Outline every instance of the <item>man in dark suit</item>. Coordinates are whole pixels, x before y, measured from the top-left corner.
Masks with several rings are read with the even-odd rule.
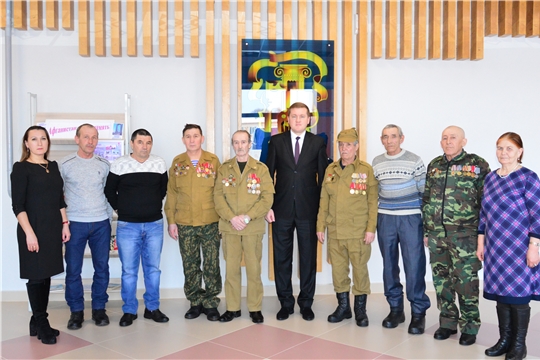
[[[322,182],[327,164],[326,146],[322,138],[306,131],[311,119],[309,109],[305,104],[297,102],[291,105],[287,113],[290,130],[271,137],[266,163],[272,177],[276,176],[274,203],[266,218],[267,222],[274,222],[273,231],[274,270],[277,295],[282,307],[277,314],[277,320],[284,320],[294,313],[295,300],[292,291],[292,265],[294,228],[297,232],[300,263],[300,293],[297,300],[304,320],[314,320],[314,314],[311,308],[315,291],[317,248],[316,223]]]

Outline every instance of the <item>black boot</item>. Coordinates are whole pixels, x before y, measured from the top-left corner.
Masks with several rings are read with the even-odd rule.
[[[499,356],[508,352],[512,341],[512,322],[511,307],[509,304],[505,304],[498,302],[496,307],[497,311],[498,320],[500,337],[497,343],[493,346],[485,350],[485,354],[492,357]]]
[[[521,360],[525,358],[527,354],[526,339],[530,317],[530,308],[528,304],[523,305],[511,305],[511,306],[513,337],[512,343],[505,357],[506,360]]]
[[[40,286],[38,292],[39,290],[39,294],[40,300],[43,295],[45,298],[46,303],[44,305],[46,310],[48,306],[48,305],[50,289],[50,278],[47,279],[43,280],[43,283],[39,284]],[[30,336],[37,336],[37,323],[35,318],[32,314],[29,325],[29,330]],[[60,334],[59,330],[52,328],[51,329],[52,331],[55,336],[59,336]]]
[[[335,323],[340,322],[344,319],[350,319],[352,316],[349,297],[349,292],[345,292],[341,293],[337,293],[336,296],[338,301],[338,305],[336,309],[333,313],[328,316],[328,322]]]
[[[355,295],[354,308],[356,324],[361,327],[366,327],[370,324],[369,323],[368,317],[366,311],[367,295],[366,294],[362,295]]]
[[[56,344],[56,336],[54,331],[50,326],[48,319],[47,309],[50,284],[50,279],[47,280],[30,280],[27,284],[27,290],[31,307],[32,308],[37,338],[45,344]],[[43,288],[47,288],[46,296]],[[32,334],[32,327],[31,330],[31,336]],[[31,326],[32,324],[32,318],[31,320]]]

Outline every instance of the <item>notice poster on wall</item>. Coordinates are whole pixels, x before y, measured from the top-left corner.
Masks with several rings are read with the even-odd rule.
[[[106,159],[111,162],[124,154],[123,149],[123,141],[115,140],[100,140],[97,145],[94,153]]]
[[[122,138],[123,124],[115,124],[115,120],[77,119],[46,119],[44,122],[38,124],[46,128],[49,133],[51,140],[62,139],[68,139],[72,140],[75,136],[77,127],[85,123],[89,123],[95,126],[99,133],[99,139],[118,139]]]

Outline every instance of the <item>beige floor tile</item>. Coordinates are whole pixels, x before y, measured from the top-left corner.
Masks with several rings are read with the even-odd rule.
[[[50,359],[130,359],[130,357],[121,354],[121,353],[104,348],[101,346],[95,344],[82,348],[78,349],[54,356],[47,358]]]

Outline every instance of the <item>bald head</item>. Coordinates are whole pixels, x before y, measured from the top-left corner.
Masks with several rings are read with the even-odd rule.
[[[465,137],[465,133],[463,129],[457,126],[449,126],[443,131],[441,139],[441,146],[448,160],[450,160],[459,155],[462,151],[468,140]]]

